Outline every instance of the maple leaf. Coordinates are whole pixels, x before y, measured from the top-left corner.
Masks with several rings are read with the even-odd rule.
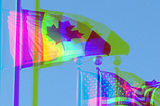
[[[47,27],[47,34],[50,38],[56,42],[56,45],[61,42],[62,42],[62,37],[60,31],[60,29],[55,27],[53,24],[52,27]]]
[[[80,34],[78,30],[71,31],[73,30],[71,29],[75,27],[72,25],[70,27],[66,27],[66,34],[65,34],[67,38],[68,36],[69,40],[73,39],[74,38],[83,38],[80,36],[84,35],[81,33]]]

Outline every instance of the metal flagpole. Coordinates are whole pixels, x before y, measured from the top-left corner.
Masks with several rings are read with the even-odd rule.
[[[36,47],[40,47],[39,46],[38,44],[40,43],[35,43],[40,41],[39,40],[39,27],[36,28],[36,21],[39,25],[39,18],[40,20],[39,16],[40,15],[36,16],[39,12],[40,8],[39,4],[40,6],[40,1],[38,0],[36,0],[36,8],[35,17],[36,15],[35,20],[35,39],[34,44],[35,42],[34,48],[34,63],[33,78],[33,106],[38,106],[38,75],[39,67],[38,69],[39,59],[39,51],[37,50],[36,52]],[[36,61],[38,60],[38,62],[35,62]],[[36,36],[37,33],[38,36]]]
[[[77,100],[78,104],[77,106],[82,106],[81,101],[82,103],[82,98],[81,100],[82,96],[81,93],[82,95],[81,89],[82,91],[82,87],[81,83],[82,85],[81,81],[82,83],[81,74],[81,70],[79,66],[77,69],[77,85],[78,93],[77,98],[78,102]]]
[[[120,56],[114,56],[113,60],[112,61],[115,66],[116,64],[115,71],[116,76],[117,74],[116,81],[117,79],[116,86],[116,95],[117,93],[116,97],[117,97],[116,101],[117,101],[116,105],[119,105],[119,100],[120,102],[119,97],[119,92],[120,84],[119,86],[120,80],[119,72],[118,65],[120,65],[122,60]]]
[[[77,66],[78,66],[77,69],[77,91],[76,96],[77,94],[76,100],[77,104],[76,102],[76,106],[82,106],[82,74],[80,66],[81,65],[83,64],[83,57],[81,56],[77,57],[74,59],[74,60]]]
[[[3,38],[2,35],[3,37],[2,30],[3,25],[2,27],[3,24],[2,23],[3,18],[2,15],[3,17],[2,13],[3,15],[2,8],[2,4],[1,3],[3,2],[0,2],[0,8],[1,6],[0,13],[0,26],[1,24],[0,30],[1,38],[0,47],[1,47],[0,50],[0,54],[1,58],[0,63],[0,93],[1,91],[1,77],[2,65],[2,61],[1,63],[2,59],[2,44],[1,46],[2,43]],[[1,97],[0,99],[0,105],[1,103]]]
[[[97,72],[97,106],[101,105],[101,77],[99,65],[101,65],[103,60],[104,59],[100,56],[96,56],[96,58],[95,56],[93,60],[95,64],[96,65],[98,66],[96,68]]]
[[[95,68],[97,69],[97,106],[101,105],[100,104],[100,71],[99,67]]]
[[[15,50],[16,48],[15,53],[15,68],[14,72],[15,70],[14,77],[14,106],[19,106],[19,83],[20,81],[19,82],[20,76],[20,69],[19,62],[20,64],[20,59],[19,55],[20,55],[19,51],[20,47],[19,48],[20,36],[20,16],[21,4],[21,0],[17,0],[17,5],[16,20],[16,46]]]

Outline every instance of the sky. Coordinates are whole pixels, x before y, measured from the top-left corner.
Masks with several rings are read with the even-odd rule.
[[[160,36],[160,1],[158,0],[151,1],[151,0],[114,0],[115,1],[107,0],[45,0],[41,0],[40,5],[41,9],[66,12],[74,14],[78,14],[89,18],[99,22],[105,25],[119,35],[122,39],[128,43],[130,47],[130,51],[128,56],[121,56],[123,62],[118,67],[120,70],[133,73],[140,77],[146,81],[150,81],[154,79],[160,82],[160,42],[159,44]],[[77,73],[77,65],[72,61],[68,63],[63,65],[47,68],[41,69],[39,72],[39,100],[38,102],[39,106],[52,106],[50,105],[59,106],[76,106],[76,95]],[[13,82],[14,68],[6,68],[8,67],[12,67],[13,61],[11,55],[9,51],[9,37],[7,19],[8,14],[6,10],[4,10],[3,19],[3,25],[2,29],[3,35],[0,36],[4,38],[3,42],[1,41],[3,47],[2,56],[2,64],[3,68],[1,71],[1,106],[11,106],[13,98]],[[20,106],[30,106],[32,103],[32,91],[33,69],[31,66],[30,68],[22,69],[20,73]],[[99,69],[111,72],[115,72],[114,68],[115,68],[111,60],[112,60],[113,56],[109,57],[103,57],[103,62]],[[92,60],[91,60],[84,63],[81,67],[82,70],[96,72],[96,67]],[[13,0],[2,0],[3,9],[13,10],[14,10],[16,5]],[[31,0],[22,0],[22,8],[25,9],[34,10],[35,6],[35,2]]]

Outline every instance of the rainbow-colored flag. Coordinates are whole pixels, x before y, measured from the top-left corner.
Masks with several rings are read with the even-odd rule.
[[[79,15],[60,12],[44,10],[41,10],[41,12],[26,10],[22,9],[19,21],[20,25],[16,24],[15,16],[16,12],[10,10],[10,16],[8,16],[8,22],[10,41],[10,51],[14,60],[16,59],[15,54],[15,48],[19,48],[19,52],[20,60],[19,65],[22,68],[26,67],[31,66],[36,62],[40,63],[42,67],[48,64],[57,65],[55,64],[60,63],[67,61],[73,60],[75,57],[82,56],[105,55],[103,56],[120,55],[128,55],[129,51],[129,45],[110,29],[104,25],[100,23],[85,17]],[[21,40],[16,41],[15,27],[19,27],[21,32],[19,36]],[[15,42],[17,41],[19,45],[15,46]],[[38,55],[37,59],[34,55]]]

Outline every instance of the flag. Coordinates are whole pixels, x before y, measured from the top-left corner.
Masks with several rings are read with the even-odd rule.
[[[85,106],[86,104],[86,106],[90,105],[94,105],[93,106],[97,104],[97,87],[98,89],[97,84],[97,74],[95,73],[87,72],[83,72],[82,70],[81,75],[81,81],[80,79],[82,86],[81,90],[82,90],[81,94],[78,94],[82,96],[82,101],[81,99],[82,103],[81,104]]]
[[[141,78],[134,74],[129,72],[121,71],[118,69],[116,73],[116,74],[125,80],[133,87],[142,88],[143,86],[144,84],[145,86],[146,81],[145,81]]]
[[[148,90],[152,91],[151,101],[154,106],[159,106],[160,104],[160,82],[157,82],[155,79],[151,81],[146,81],[146,86],[150,89]]]
[[[139,95],[145,94],[143,95],[147,98],[145,99],[147,100],[143,100],[144,102],[143,102],[145,106],[145,102],[146,101],[149,100],[150,101],[150,105],[155,105],[153,106],[157,105],[155,106],[159,105],[158,106],[160,105],[160,95],[159,90],[160,92],[159,88],[160,90],[160,82],[157,82],[155,79],[151,81],[144,81],[143,79],[132,73],[123,71],[117,70],[117,73],[115,73],[124,79],[131,85],[133,90],[135,90],[135,92],[137,95],[138,96],[134,95],[138,98],[139,97],[143,97]]]
[[[82,91],[83,105],[86,106],[97,106],[102,105],[104,106],[113,105],[111,106],[121,104],[123,103],[123,105],[127,105],[131,104],[132,101],[131,96],[132,96],[128,89],[128,93],[123,87],[120,88],[121,85],[125,86],[129,86],[129,84],[122,79],[116,76],[115,74],[107,72],[99,72],[99,74],[95,73],[88,72],[84,71],[82,71],[82,87],[83,93]],[[127,85],[122,85],[125,84]],[[118,81],[120,82],[117,82]],[[119,88],[121,89],[118,89]]]
[[[80,74],[81,81],[80,79],[79,82],[81,85],[80,87],[81,91],[80,93],[81,101],[79,106],[102,106],[111,106],[120,105],[139,106],[154,106],[154,104],[158,104],[159,103],[158,99],[159,100],[158,94],[159,90],[151,87],[152,86],[148,86],[144,85],[146,87],[136,87],[132,86],[125,80],[116,74],[114,73],[103,71],[98,71],[98,73],[94,73],[85,71],[81,71]],[[156,94],[154,93],[157,92]]]
[[[159,106],[160,104],[160,85],[153,89],[153,92],[151,100],[153,105],[155,106]]]
[[[8,22],[10,41],[10,51],[14,61],[15,59],[15,48],[19,48],[20,60],[20,64],[19,64],[22,68],[32,66],[33,63],[37,62],[41,64],[41,68],[48,67],[61,64],[64,62],[70,61],[79,56],[85,56],[102,55],[106,56],[119,55],[123,54],[128,55],[129,51],[129,45],[124,41],[115,33],[103,24],[97,22],[85,17],[78,15],[60,12],[55,11],[41,10],[41,12],[32,11],[23,9],[20,13],[20,19],[18,19],[21,24],[19,25],[16,24],[15,17],[16,12],[10,10],[10,14],[8,17]],[[19,45],[15,47],[16,40],[15,39],[16,34],[15,33],[15,26],[18,26],[20,29],[20,41],[17,41]],[[35,41],[35,37],[38,37],[38,40]],[[39,56],[35,59],[35,55]],[[39,17],[37,21],[36,17]]]
[[[21,18],[17,20],[20,22],[16,22],[16,12],[12,11],[9,12],[8,21],[9,34],[10,48],[10,52],[12,56],[13,60],[15,60],[16,59],[15,54],[15,49],[18,48],[19,48],[19,51],[20,61],[18,65],[22,67],[21,68],[29,67],[33,65],[34,62],[40,62],[42,60],[42,56],[43,52],[42,53],[43,48],[42,48],[43,46],[41,33],[37,32],[36,31],[35,33],[36,29],[41,28],[41,24],[40,24],[43,18],[43,13],[39,12],[37,12],[34,14],[28,10],[24,10],[24,8],[20,14],[19,14]],[[16,28],[20,28],[20,40],[18,41],[16,41],[16,35],[15,30]],[[35,51],[37,56],[38,54],[39,59],[35,59],[34,61],[34,53]],[[35,36],[37,36],[39,37],[39,41],[33,41],[35,40]],[[36,17],[40,17],[38,23],[34,18]],[[36,44],[37,46],[34,52],[34,47]],[[18,42],[18,45],[15,45],[16,42]],[[19,25],[16,24],[19,23]],[[12,65],[15,66],[15,65],[16,64]],[[36,33],[38,34],[35,34]]]

